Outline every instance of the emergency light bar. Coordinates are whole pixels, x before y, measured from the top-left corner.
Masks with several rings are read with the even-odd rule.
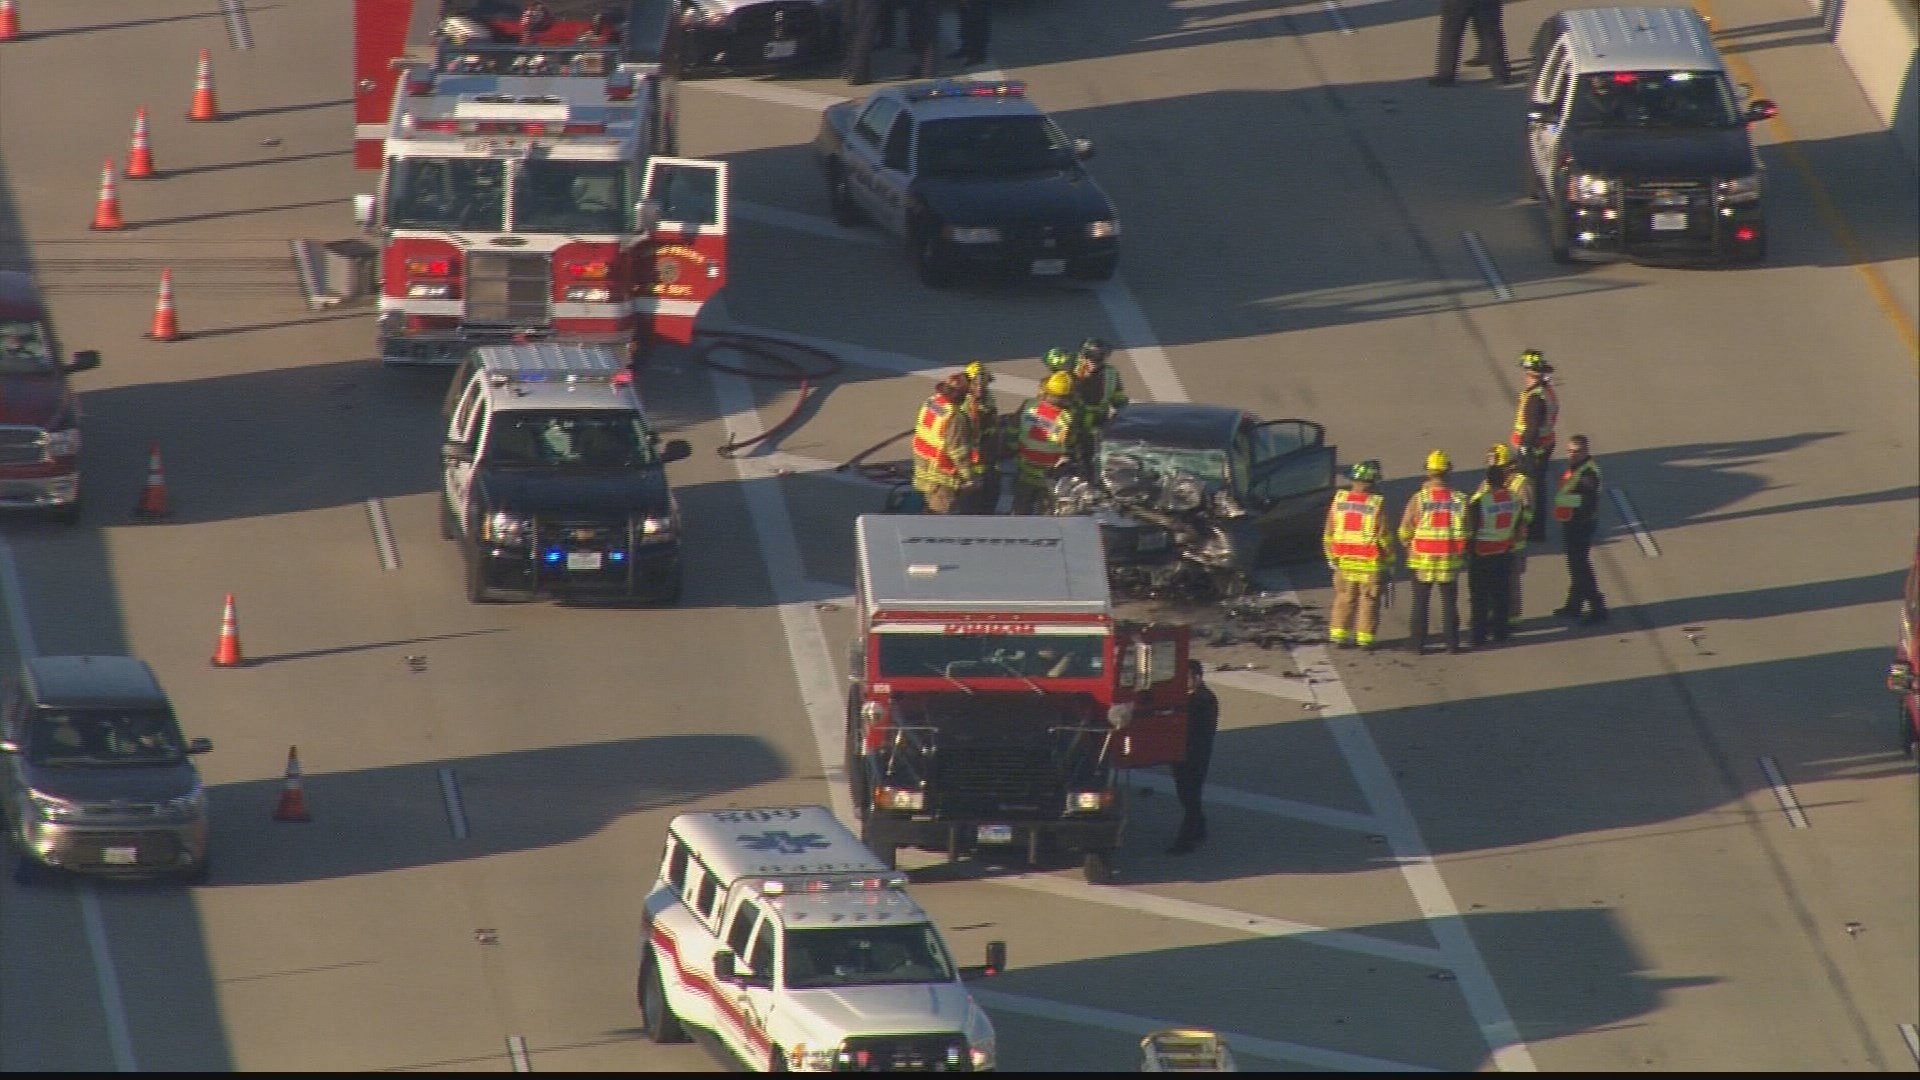
[[[883,877],[873,877],[838,879],[811,878],[800,881],[789,881],[785,879],[770,879],[760,882],[759,889],[762,894],[768,896],[782,896],[790,893],[813,894],[828,892],[876,892],[884,890],[904,890],[909,883],[905,874],[891,874]]]
[[[1026,86],[1023,82],[1007,80],[997,81],[951,80],[942,80],[906,89],[905,96],[910,101],[921,101],[933,99],[967,97],[991,97],[995,98],[1024,97]]]
[[[479,134],[503,134],[537,136],[580,135],[606,135],[606,126],[604,122],[581,123],[564,123],[548,121],[480,120],[418,120],[409,115],[402,129],[415,133],[436,133],[470,135]]]
[[[543,371],[494,371],[488,373],[488,383],[495,388],[515,385],[549,383],[559,385],[609,385],[615,387],[624,387],[632,384],[632,371],[623,368],[615,371],[577,372]]]
[[[453,115],[455,119],[566,122],[569,117],[569,109],[566,100],[551,96],[525,97],[498,94],[462,95],[454,104]]]

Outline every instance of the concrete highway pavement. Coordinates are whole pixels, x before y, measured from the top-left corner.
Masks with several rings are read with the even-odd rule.
[[[733,160],[738,212],[732,283],[714,321],[842,343],[850,365],[768,455],[726,462],[704,451],[784,416],[792,400],[670,356],[646,387],[656,412],[700,451],[673,471],[696,540],[687,603],[673,612],[467,606],[433,519],[438,378],[378,370],[364,313],[308,313],[288,279],[238,261],[282,255],[286,238],[346,236],[350,133],[344,0],[254,10],[254,50],[228,52],[205,6],[162,0],[131,21],[119,5],[74,0],[39,39],[1,45],[0,101],[56,97],[75,111],[0,112],[0,259],[42,268],[69,348],[102,347],[108,365],[85,380],[92,508],[79,531],[10,526],[12,649],[132,651],[155,662],[191,733],[208,735],[220,860],[211,886],[0,888],[0,1068],[508,1068],[517,1035],[537,1068],[712,1068],[701,1050],[638,1042],[630,1006],[634,919],[667,816],[685,806],[836,798],[838,721],[852,514],[879,505],[879,490],[811,473],[903,428],[933,371],[982,357],[1017,391],[1043,348],[1100,332],[1130,347],[1128,382],[1325,422],[1346,460],[1377,456],[1400,479],[1436,444],[1473,463],[1511,416],[1514,354],[1533,345],[1561,365],[1564,431],[1587,431],[1658,556],[1617,527],[1598,555],[1616,617],[1606,633],[1559,629],[1557,543],[1535,559],[1520,644],[1469,657],[1263,655],[1269,679],[1226,679],[1213,842],[1187,860],[1156,854],[1176,815],[1166,795],[1140,792],[1120,886],[1094,891],[1070,875],[929,871],[916,889],[967,960],[991,937],[1011,942],[1014,971],[984,989],[1008,1067],[1130,1069],[1139,1026],[1160,1019],[1231,1030],[1246,1063],[1331,1068],[1909,1068],[1898,1025],[1915,1022],[1915,784],[1892,750],[1891,704],[1879,687],[1901,563],[1915,527],[1914,184],[1831,53],[1791,32],[1804,6],[1773,0],[1722,13],[1721,30],[1797,139],[1759,128],[1778,193],[1769,266],[1729,273],[1551,265],[1538,212],[1520,202],[1519,88],[1426,89],[1432,19],[1393,4],[1237,9],[1073,0],[1001,6],[994,58],[1100,153],[1093,165],[1128,227],[1121,282],[1101,288],[923,290],[870,229],[835,237],[805,146],[833,80],[732,81],[684,90],[684,150]],[[164,181],[122,185],[133,232],[84,232],[100,156],[121,154],[125,119],[150,104]],[[200,255],[178,345],[140,342],[152,305],[140,273]],[[164,446],[178,519],[165,527],[126,527],[148,442]],[[197,48],[214,46],[225,124],[180,122]],[[300,745],[315,825],[268,821],[288,743]],[[224,592],[237,593],[250,670],[206,667]],[[399,566],[384,570],[368,523],[371,498],[390,520]],[[1781,813],[1760,759],[1789,781],[1808,828]],[[1508,5],[1517,52],[1552,4]],[[468,836],[455,839],[441,770],[457,778]],[[1288,568],[1303,600],[1325,599],[1312,562]],[[87,80],[107,56],[124,78]]]

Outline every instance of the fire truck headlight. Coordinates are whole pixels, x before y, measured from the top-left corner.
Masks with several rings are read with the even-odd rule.
[[[1084,813],[1101,811],[1107,808],[1111,800],[1111,793],[1104,791],[1081,791],[1069,793],[1067,809],[1070,813],[1079,812]]]
[[[874,798],[877,807],[890,810],[919,812],[925,809],[925,791],[885,787],[874,788]]]
[[[407,294],[409,299],[447,299],[451,297],[451,285],[447,283],[414,283],[409,285]]]
[[[992,244],[1002,242],[1002,232],[996,227],[966,227],[948,226],[944,231],[946,236],[951,242],[959,244]]]
[[[1116,220],[1103,220],[1088,223],[1086,229],[1088,237],[1092,239],[1109,239],[1118,237],[1120,233],[1120,223]]]
[[[1576,203],[1591,205],[1605,204],[1610,201],[1613,193],[1613,186],[1611,180],[1604,177],[1586,174],[1571,174],[1567,182],[1569,200]]]
[[[565,299],[570,302],[582,302],[601,303],[610,302],[612,298],[612,293],[610,288],[603,286],[569,286],[565,292]]]
[[[1108,722],[1115,730],[1123,730],[1130,726],[1133,718],[1133,702],[1123,702],[1111,706],[1108,713]]]
[[[861,705],[859,713],[861,720],[869,725],[878,724],[886,718],[887,710],[885,703],[878,701],[867,701]]]
[[[492,543],[510,545],[524,545],[527,541],[530,522],[525,518],[505,512],[495,512],[486,519],[483,531],[483,539]]]
[[[47,432],[45,438],[45,456],[50,459],[76,456],[81,450],[81,432],[76,426]]]
[[[670,516],[645,518],[641,523],[641,543],[662,543],[672,540],[677,532],[674,519]]]

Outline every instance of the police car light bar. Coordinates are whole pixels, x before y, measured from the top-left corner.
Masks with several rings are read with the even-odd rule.
[[[615,387],[631,386],[633,376],[631,370],[624,368],[617,371],[603,372],[513,371],[493,371],[488,374],[488,384],[498,388],[513,385],[548,383],[572,385],[609,385]]]
[[[1023,82],[1007,80],[997,81],[941,80],[909,89],[904,93],[909,101],[919,101],[941,98],[964,97],[1024,97],[1026,87]]]

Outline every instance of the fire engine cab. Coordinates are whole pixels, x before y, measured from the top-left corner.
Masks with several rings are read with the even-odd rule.
[[[1123,770],[1180,761],[1185,755],[1189,627],[1125,622],[1115,618],[1098,524],[1086,517],[863,515],[856,521],[858,635],[850,647],[846,753],[853,803],[862,817],[862,840],[889,866],[901,845],[945,852],[949,858],[1009,847],[1037,864],[1060,852],[1078,852],[1089,883],[1108,882],[1125,820]]]
[[[726,163],[675,157],[675,80],[631,32],[630,22],[605,18],[606,0],[591,5],[602,17],[589,19],[583,4],[529,5],[512,20],[448,13],[442,0],[356,0],[356,166],[380,170],[377,191],[355,197],[356,219],[378,241],[379,354],[389,364],[455,364],[476,344],[534,340],[618,346],[641,356],[656,338],[687,344],[701,306],[725,284],[728,176]]]

